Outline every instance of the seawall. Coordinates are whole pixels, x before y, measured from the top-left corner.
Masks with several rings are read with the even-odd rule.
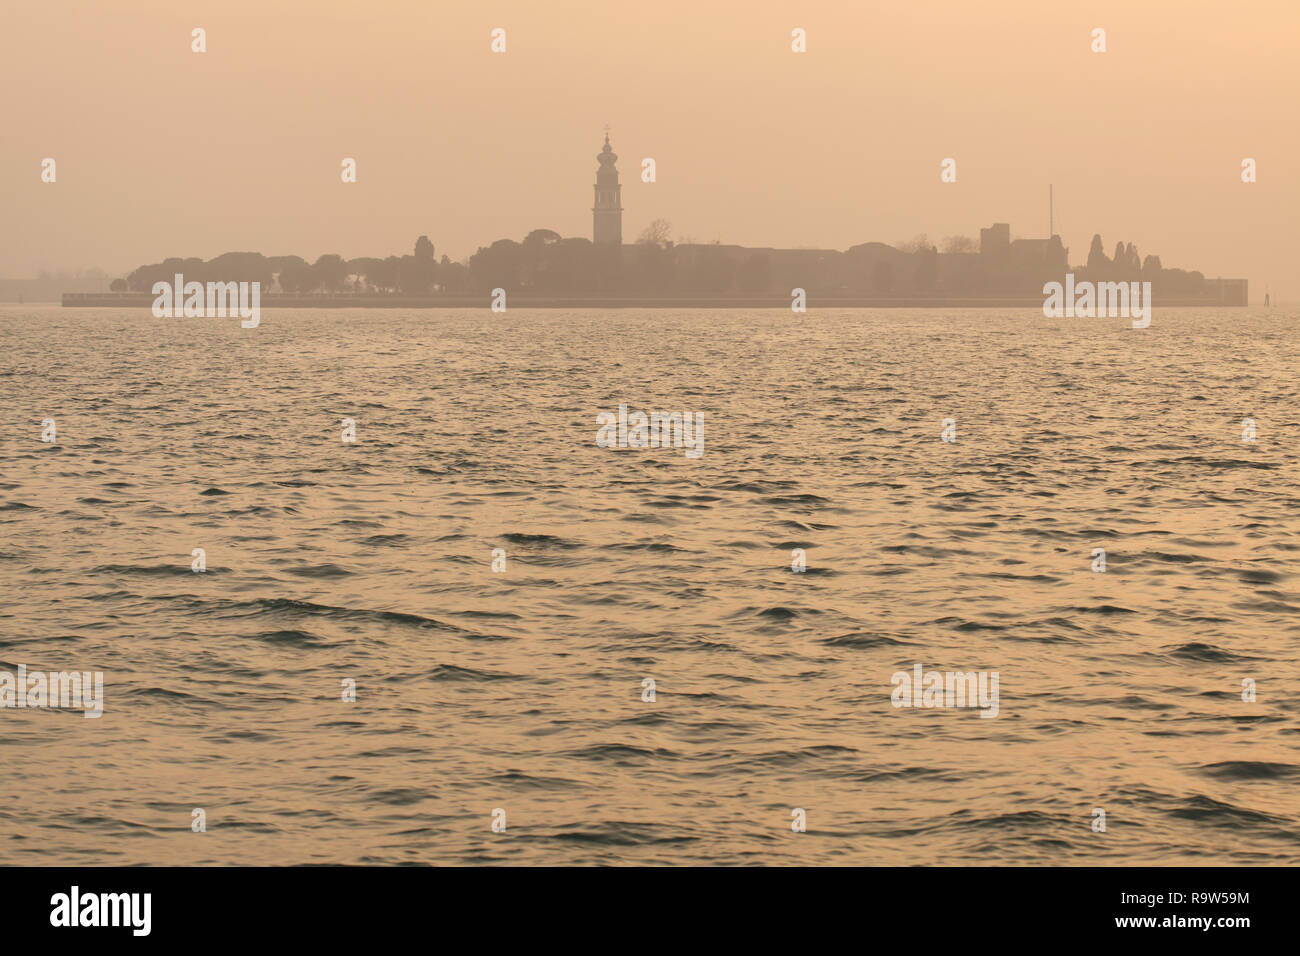
[[[508,308],[605,309],[724,309],[737,308],[790,310],[791,297],[753,296],[717,297],[599,297],[507,295]],[[261,297],[261,309],[286,308],[488,309],[493,298],[487,295],[418,297],[354,294],[322,295],[303,295],[268,293]],[[808,309],[848,308],[1043,308],[1043,296],[957,297],[827,297],[808,295]],[[92,307],[151,308],[156,298],[151,293],[63,293],[63,307]],[[1203,297],[1156,299],[1154,307],[1244,307],[1247,303]]]

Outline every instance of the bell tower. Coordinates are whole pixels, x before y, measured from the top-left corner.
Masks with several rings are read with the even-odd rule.
[[[618,181],[618,172],[615,164],[618,158],[611,148],[607,127],[603,149],[598,156],[599,167],[594,188],[593,227],[593,243],[598,244],[608,243],[622,245],[621,223],[621,186]]]

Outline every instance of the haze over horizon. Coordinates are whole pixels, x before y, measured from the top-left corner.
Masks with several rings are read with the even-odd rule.
[[[1300,865],[1300,512],[1295,507],[1300,465],[1300,136],[1295,119],[1300,1],[787,0],[554,3],[52,0],[7,7],[0,28],[0,77],[12,93],[0,144],[0,587],[0,729],[13,765],[0,818],[0,874],[14,873],[12,929],[127,936],[122,914],[157,913],[158,938],[283,923],[299,945],[331,901],[417,933],[462,868],[641,867],[800,867],[908,869],[880,901],[902,939],[935,910],[1013,941],[1163,928],[1244,940],[1285,896],[1251,874]],[[628,926],[663,918],[661,902],[630,906],[606,908]],[[1168,884],[1135,885],[1133,867],[1180,867]]]
[[[0,69],[13,96],[0,167],[8,192],[0,277],[98,266],[113,276],[170,256],[212,257],[230,251],[357,257],[407,253],[420,233],[458,261],[493,241],[548,227],[566,236],[591,236],[592,184],[605,123],[620,158],[626,242],[657,217],[672,221],[674,236],[752,246],[846,248],[864,242],[970,235],[998,220],[1020,237],[1048,235],[1047,185],[1055,184],[1056,230],[1079,263],[1098,232],[1108,252],[1124,240],[1170,267],[1250,280],[1252,301],[1300,297],[1294,242],[1300,214],[1300,136],[1293,121],[1299,76],[1290,43],[1300,25],[1300,7],[1277,0],[1245,8],[1228,21],[1208,3],[1095,3],[1080,11],[1009,0],[972,7],[928,1],[853,6],[759,2],[710,8],[669,0],[636,9],[637,30],[627,29],[628,9],[561,2],[545,6],[396,3],[382,13],[358,4],[287,1],[271,12],[248,0],[175,6],[144,0],[121,12],[56,1],[11,12],[0,45]],[[342,158],[357,159],[358,183],[339,182]],[[640,182],[641,158],[656,159],[658,182]],[[957,159],[957,183],[939,182],[944,157]],[[507,53],[489,51],[492,28],[507,30]],[[192,28],[207,30],[207,53],[190,52]],[[42,158],[57,160],[57,183],[40,182]],[[1090,52],[1092,28],[1106,29],[1107,53]],[[1258,183],[1240,181],[1245,156],[1258,162]],[[808,53],[791,53],[790,33],[806,29]]]

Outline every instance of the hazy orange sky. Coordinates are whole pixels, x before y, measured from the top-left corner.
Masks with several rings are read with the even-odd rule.
[[[1265,284],[1290,302],[1300,296],[1300,130],[1299,1],[1241,3],[1158,0],[1064,4],[1030,0],[854,2],[442,2],[270,0],[43,2],[9,5],[0,24],[0,76],[5,94],[0,173],[4,183],[0,278],[97,265],[115,276],[170,255],[210,257],[228,251],[349,257],[409,253],[418,234],[429,234],[439,254],[462,258],[498,237],[521,238],[534,227],[590,238],[595,157],[608,122],[622,173],[625,241],[632,241],[652,218],[670,219],[676,236],[752,245],[845,248],[856,243],[977,233],[992,221],[1009,221],[1016,237],[1046,235],[1048,183],[1055,184],[1057,231],[1081,263],[1093,233],[1101,232],[1108,255],[1121,238],[1170,266],[1250,279],[1252,301],[1261,301]],[[358,160],[358,183],[339,181],[344,156]],[[640,183],[640,159],[656,159],[658,182]],[[1241,183],[1242,158],[1258,160],[1258,183]],[[488,50],[493,27],[507,29],[507,53]],[[57,184],[40,182],[42,158],[57,159]],[[940,161],[957,159],[957,183],[940,183]],[[190,52],[192,28],[207,29],[207,53]],[[1106,29],[1108,53],[1090,52],[1092,28]],[[808,31],[808,53],[790,52],[794,27]]]

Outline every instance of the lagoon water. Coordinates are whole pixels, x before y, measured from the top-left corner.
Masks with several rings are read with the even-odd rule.
[[[1300,864],[1300,364],[1297,310],[1160,310],[1148,330],[1121,319],[1045,319],[1035,310],[913,311],[266,311],[255,331],[232,319],[155,319],[146,311],[0,306],[0,670],[103,670],[104,716],[52,709],[0,709],[0,862],[12,864],[536,863],[773,864]],[[705,453],[596,447],[598,413],[631,409],[704,413]],[[924,669],[999,672],[999,712],[892,707],[892,674]],[[807,833],[791,832],[792,809],[806,810]],[[341,442],[342,418],[356,421],[356,443]],[[807,572],[791,572],[792,550],[806,551]],[[41,442],[43,419],[55,419],[57,442]],[[191,832],[193,809],[206,811],[206,833]],[[1106,573],[1091,571],[1095,548],[1106,549]],[[1243,418],[1256,421],[1257,441],[1242,442]],[[207,571],[191,571],[193,549],[205,550]],[[955,420],[956,442],[940,440],[944,418]]]

